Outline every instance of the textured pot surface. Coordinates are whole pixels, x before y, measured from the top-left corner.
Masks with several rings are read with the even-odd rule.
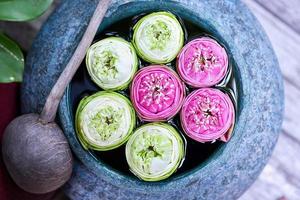
[[[125,175],[98,161],[82,148],[75,135],[74,126],[74,117],[69,102],[69,89],[65,94],[59,108],[59,118],[63,129],[75,154],[80,161],[76,162],[72,178],[64,189],[71,199],[144,199],[234,199],[238,198],[255,180],[266,164],[276,143],[282,122],[283,104],[283,88],[282,79],[277,60],[270,43],[258,22],[243,3],[236,0],[174,0],[170,1],[154,0],[115,0],[101,26],[100,31],[111,24],[121,19],[145,12],[157,10],[168,10],[200,26],[218,38],[227,48],[234,62],[239,96],[238,100],[239,106],[237,122],[232,139],[220,148],[202,164],[190,171],[171,177],[164,181],[150,184]],[[22,108],[24,113],[40,111],[51,88],[74,51],[86,27],[98,0],[64,0],[45,24],[36,39],[28,55],[22,91]]]

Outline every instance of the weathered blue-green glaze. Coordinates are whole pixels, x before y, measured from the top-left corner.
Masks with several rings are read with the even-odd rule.
[[[63,129],[75,154],[80,161],[76,162],[73,177],[65,187],[66,194],[73,199],[87,200],[94,199],[132,200],[141,199],[161,199],[166,200],[185,199],[189,200],[196,199],[236,199],[250,186],[262,170],[271,154],[281,128],[283,108],[283,88],[282,79],[275,54],[268,39],[257,21],[244,4],[237,0],[147,0],[115,0],[100,28],[101,30],[107,26],[123,18],[152,10],[169,10],[182,17],[198,24],[219,38],[227,46],[236,65],[240,109],[234,135],[230,142],[223,146],[204,163],[192,170],[181,175],[173,176],[165,181],[154,183],[147,183],[120,173],[95,159],[81,147],[75,136],[72,112],[69,103],[69,91],[66,92],[59,108],[59,118]],[[35,41],[28,55],[22,91],[22,108],[24,113],[40,111],[51,88],[74,51],[87,25],[89,19],[98,0],[64,0],[45,24]]]

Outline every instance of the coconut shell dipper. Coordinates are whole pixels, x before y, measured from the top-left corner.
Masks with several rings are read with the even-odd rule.
[[[54,122],[59,103],[67,86],[71,80],[81,63],[89,46],[90,46],[100,24],[109,6],[111,0],[100,0],[85,32],[82,39],[69,62],[52,89],[47,99],[41,114],[34,113],[23,115],[15,119],[9,124],[4,133],[2,148],[3,160],[11,176],[17,185],[26,191],[33,193],[46,193],[55,190],[64,184],[71,177],[73,158],[68,143],[60,127]]]

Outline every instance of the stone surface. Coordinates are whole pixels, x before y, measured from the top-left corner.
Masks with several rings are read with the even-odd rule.
[[[240,102],[239,115],[233,138],[206,162],[187,174],[154,184],[149,184],[128,178],[96,161],[82,149],[74,135],[73,121],[68,103],[68,92],[64,97],[60,107],[60,115],[61,123],[75,153],[85,166],[78,161],[75,167],[73,177],[65,188],[68,195],[73,199],[236,199],[247,189],[259,174],[266,163],[276,142],[281,127],[283,107],[283,91],[282,80],[275,55],[267,38],[257,21],[245,6],[237,0],[215,1],[180,0],[168,1],[119,0],[114,2],[101,28],[106,26],[121,18],[149,10],[166,9],[197,23],[219,36],[230,50],[232,58],[236,61],[239,86]],[[23,112],[40,111],[46,97],[58,76],[75,49],[96,4],[97,0],[65,0],[49,19],[35,41],[27,59],[22,96]]]

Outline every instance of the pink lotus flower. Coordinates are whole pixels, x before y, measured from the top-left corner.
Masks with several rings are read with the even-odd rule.
[[[184,46],[177,58],[177,70],[182,79],[188,84],[195,88],[204,87],[209,87],[215,85],[221,81],[225,77],[228,67],[228,57],[226,52],[224,48],[214,40],[207,37],[204,37],[193,40]]]
[[[166,66],[162,65],[153,65],[144,68],[139,71],[134,78],[131,87],[131,100],[136,110],[138,115],[142,120],[147,121],[164,121],[168,120],[178,113],[182,105],[185,94],[185,88],[184,84],[173,70]]]
[[[217,89],[209,88],[203,88],[195,91],[190,94],[185,100],[180,114],[181,120],[181,124],[184,131],[188,136],[197,141],[202,142],[206,142],[213,141],[217,139],[227,142],[231,135],[234,122],[235,114],[233,103],[228,95]]]

